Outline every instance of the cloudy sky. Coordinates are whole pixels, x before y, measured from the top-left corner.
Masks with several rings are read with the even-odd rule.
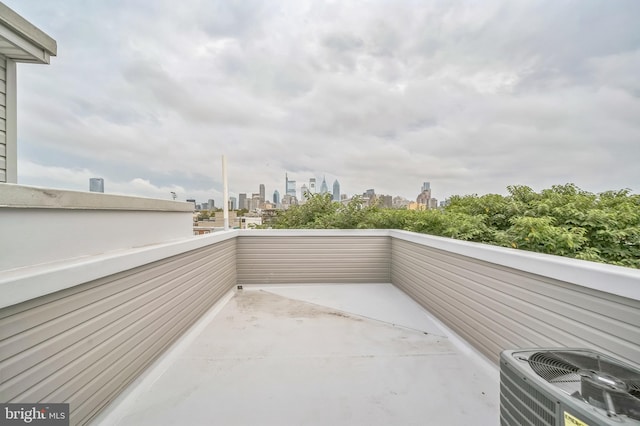
[[[144,0],[2,0],[57,41],[59,54],[47,65],[18,65],[18,179],[21,184],[88,190],[89,177],[104,177],[106,191],[168,199],[174,190],[180,199],[221,200],[221,154],[227,155],[231,194],[256,192],[263,182],[269,195],[277,188],[283,194],[285,170],[300,185],[312,177],[340,180],[342,191],[350,195],[375,187],[376,192],[415,198],[423,181],[430,181],[436,199],[455,194],[505,193],[506,185],[525,184],[537,190],[570,181],[591,192],[625,188],[640,192],[640,1],[636,0],[473,0],[412,1]]]

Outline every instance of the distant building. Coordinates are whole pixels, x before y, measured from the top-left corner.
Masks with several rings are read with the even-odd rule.
[[[374,189],[367,189],[362,195],[362,200],[363,204],[371,206],[375,204],[377,200],[377,196]]]
[[[432,197],[431,189],[430,186],[430,182],[423,182],[421,189],[421,193],[417,196],[416,201],[417,205],[424,206],[419,209],[438,209],[438,203],[436,199]]]
[[[238,209],[246,209],[248,208],[247,203],[247,197],[246,193],[240,193],[239,196],[238,205]]]
[[[252,229],[258,226],[262,225],[262,217],[260,216],[244,216],[239,218],[240,225],[240,229]]]
[[[215,203],[214,199],[209,199],[208,202],[207,209],[210,210],[214,210],[215,208]]]
[[[285,188],[285,194],[291,196],[296,197],[296,181],[287,179],[289,175],[285,174],[285,179],[286,183]]]
[[[237,209],[237,201],[236,197],[229,197],[229,210],[231,210],[232,211]]]
[[[308,188],[305,183],[301,186],[300,193],[300,202],[303,203],[305,202],[307,198],[310,193]]]
[[[291,206],[299,204],[298,203],[297,198],[288,194],[285,194],[282,198],[281,205],[282,209],[286,210],[287,209]]]
[[[89,183],[89,188],[90,192],[95,192],[104,193],[104,182],[103,178],[90,178]]]
[[[390,195],[383,195],[379,197],[378,198],[379,206],[382,208],[387,208],[389,209],[393,207],[393,197]]]
[[[280,203],[280,194],[278,190],[275,190],[273,194],[273,203],[277,205],[281,204]]]
[[[249,205],[248,210],[251,211],[256,211],[260,208],[262,203],[260,199],[260,194],[258,193],[254,193],[253,192],[252,197],[249,201]]]
[[[324,194],[328,193],[328,186],[326,182],[325,177],[323,177],[323,180],[320,187],[320,194]]]
[[[264,184],[260,184],[259,188],[260,200],[263,204],[264,203],[266,199],[265,196],[265,186]]]
[[[397,196],[393,198],[392,204],[393,208],[399,209],[402,208],[407,208],[410,202],[410,201],[405,198],[400,196]]]
[[[333,184],[333,201],[340,201],[340,185],[337,179],[336,179]]]
[[[315,194],[317,189],[316,186],[316,178],[310,178],[309,181],[309,191],[311,194]]]
[[[341,194],[340,199],[342,201],[348,200],[348,198],[349,198],[347,194]]]

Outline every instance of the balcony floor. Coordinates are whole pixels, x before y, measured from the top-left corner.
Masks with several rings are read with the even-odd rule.
[[[99,424],[138,425],[187,424],[194,425],[278,425],[289,424],[312,425],[412,425],[436,425],[499,424],[499,371],[439,326],[427,312],[391,284],[318,285],[246,287],[215,308],[97,419]]]

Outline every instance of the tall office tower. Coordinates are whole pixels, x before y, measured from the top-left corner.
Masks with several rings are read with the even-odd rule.
[[[265,195],[265,186],[264,184],[260,184],[259,188],[260,200],[262,202],[264,202],[266,200]]]
[[[429,201],[432,197],[431,196],[430,182],[424,182],[421,189],[421,193],[417,196],[416,201],[418,204],[425,205],[427,209],[429,205]]]
[[[340,201],[340,185],[337,179],[336,179],[333,184],[333,201]]]
[[[104,193],[104,182],[103,178],[90,178],[90,180],[89,184],[90,188],[89,187],[90,192],[97,192]]]
[[[328,193],[328,187],[326,181],[324,176],[320,188],[320,194],[324,194]]]
[[[311,194],[310,193],[308,188],[305,183],[301,186],[300,199],[302,201],[306,200],[307,196],[307,194]]]
[[[262,201],[261,203],[260,198],[260,197],[259,193],[254,193],[253,192],[252,197],[249,201],[249,210],[251,211],[255,211],[261,208]]]
[[[247,197],[246,193],[240,193],[239,196],[238,205],[238,209],[247,209]]]
[[[236,197],[229,197],[229,210],[236,210],[237,208],[237,201]]]
[[[287,179],[289,175],[285,174],[286,183],[285,192],[286,190],[286,195],[291,195],[292,197],[296,197],[296,181]]]
[[[280,204],[280,194],[278,190],[275,190],[273,194],[273,203],[277,205]]]
[[[208,202],[208,206],[207,204],[208,210],[213,210],[215,207],[215,203],[214,199],[209,199]]]
[[[309,191],[311,194],[315,194],[316,192],[316,178],[310,178],[309,183]]]

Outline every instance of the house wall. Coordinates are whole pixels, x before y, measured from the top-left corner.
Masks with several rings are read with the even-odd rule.
[[[519,251],[418,235],[397,234],[391,244],[391,281],[492,361],[499,363],[499,354],[502,350],[535,347],[581,347],[594,349],[631,363],[640,363],[640,298],[634,296],[640,289],[640,271]],[[529,271],[507,265],[522,262],[527,263]],[[571,277],[563,280],[553,277],[564,275],[566,270],[573,271]],[[597,283],[588,282],[595,276],[601,278],[600,289],[595,288]],[[620,294],[604,291],[608,287]],[[444,247],[447,243],[451,246],[448,251]]]
[[[15,168],[15,159],[13,154],[14,147],[9,145],[16,142],[11,137],[7,139],[7,119],[12,117],[10,112],[7,118],[7,58],[0,54],[0,182],[16,182],[15,173],[11,168]],[[8,76],[11,77],[11,69]],[[15,90],[15,84],[11,87]],[[11,100],[11,94],[9,94],[9,100]],[[12,126],[9,124],[10,131]]]

